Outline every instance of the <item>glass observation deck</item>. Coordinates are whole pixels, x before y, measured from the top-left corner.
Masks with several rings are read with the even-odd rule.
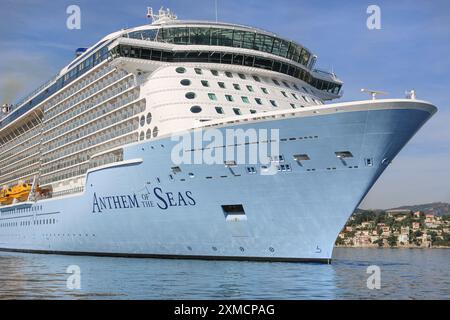
[[[184,45],[195,45],[218,46],[241,48],[265,52],[291,60],[304,66],[310,69],[313,56],[307,49],[293,42],[255,31],[249,31],[227,28],[220,28],[209,26],[179,26],[175,27],[163,27],[151,29],[135,31],[124,34],[123,37],[135,39],[161,42]]]

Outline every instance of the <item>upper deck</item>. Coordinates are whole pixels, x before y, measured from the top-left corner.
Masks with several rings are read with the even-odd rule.
[[[281,37],[273,33],[252,27],[226,23],[202,21],[185,21],[179,20],[169,11],[160,10],[153,23],[129,29],[125,29],[109,34],[88,49],[65,67],[54,77],[11,108],[8,113],[0,113],[0,130],[9,125],[66,86],[109,57],[115,58],[119,55],[127,55],[116,46],[112,47],[112,44],[125,43],[127,39],[136,40],[153,44],[168,44],[172,45],[168,52],[161,51],[160,62],[196,62],[209,62],[225,64],[239,64],[283,73],[300,79],[310,84],[320,90],[326,91],[336,98],[340,97],[340,93],[343,82],[337,78],[336,74],[323,73],[314,68],[317,57],[307,48],[295,42]],[[242,55],[228,57],[230,53],[237,51],[243,51]],[[198,59],[188,55],[198,53]],[[249,52],[255,53],[251,55],[243,55]],[[189,48],[181,52],[181,48]],[[187,58],[180,58],[184,54]]]

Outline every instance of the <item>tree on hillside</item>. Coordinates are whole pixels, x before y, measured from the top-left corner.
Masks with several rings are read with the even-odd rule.
[[[383,240],[384,239],[380,238],[378,239],[373,242],[374,244],[378,244],[379,247],[382,247],[383,245]]]
[[[427,234],[430,235],[432,245],[437,239],[437,233],[435,231],[429,230],[428,229]]]
[[[388,237],[387,240],[390,247],[393,247],[397,245],[398,237],[394,235],[392,235]]]

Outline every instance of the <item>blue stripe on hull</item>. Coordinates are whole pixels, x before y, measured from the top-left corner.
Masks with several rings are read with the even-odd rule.
[[[292,168],[292,172],[281,172],[275,175],[247,174],[242,164],[233,170],[241,176],[233,176],[225,165],[180,165],[182,171],[171,180],[171,151],[174,144],[170,139],[146,142],[125,148],[124,160],[143,158],[142,162],[95,171],[89,174],[84,194],[68,198],[40,201],[32,206],[37,208],[32,215],[54,213],[56,224],[9,227],[0,227],[0,248],[15,250],[136,256],[215,257],[231,259],[315,260],[326,261],[331,258],[335,239],[348,218],[392,159],[431,115],[425,111],[406,109],[345,112],[329,115],[287,119],[239,125],[232,128],[280,129],[280,138],[288,138],[280,144],[280,151]],[[226,221],[222,205],[241,204],[245,210],[246,220],[236,222]],[[350,150],[354,157],[346,160],[345,165],[333,152]],[[300,167],[291,157],[295,154],[308,154],[311,160],[304,161]],[[8,218],[24,216],[28,213],[14,213]],[[364,159],[372,159],[373,166],[368,166]],[[309,137],[305,139],[288,140],[292,137]],[[188,178],[189,172],[195,173],[195,178]],[[109,195],[111,204],[106,203]]]

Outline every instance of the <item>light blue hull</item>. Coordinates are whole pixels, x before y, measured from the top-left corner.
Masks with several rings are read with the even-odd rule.
[[[174,144],[170,139],[152,140],[124,148],[124,164],[89,172],[84,193],[67,198],[44,200],[33,204],[1,209],[0,224],[18,224],[0,227],[0,249],[9,250],[82,254],[227,259],[246,259],[300,261],[306,260],[327,261],[331,258],[335,239],[347,220],[388,164],[432,114],[427,110],[400,108],[337,113],[237,125],[232,128],[279,129],[280,137],[280,152],[293,170],[272,175],[248,174],[244,164],[233,168],[234,174],[222,164],[212,165],[180,165],[181,172],[174,174],[171,169],[171,151]],[[242,204],[246,218],[239,221],[227,221],[222,206]],[[350,151],[354,156],[343,161],[335,156],[337,151]],[[298,164],[293,158],[293,154],[306,154],[311,158]],[[261,166],[255,165],[258,174]]]

